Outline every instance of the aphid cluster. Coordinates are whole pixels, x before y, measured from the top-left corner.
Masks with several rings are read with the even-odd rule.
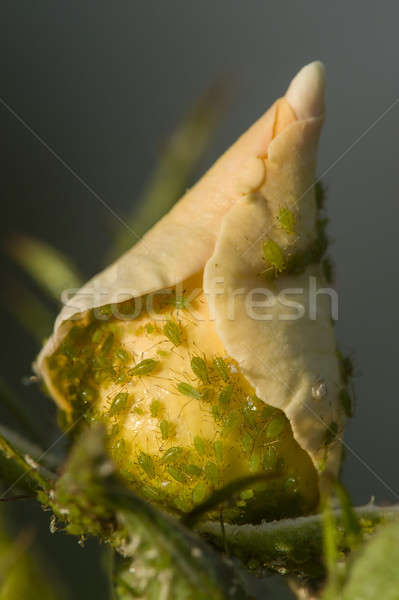
[[[154,322],[144,313],[134,321],[118,321],[110,317],[106,322],[88,318],[74,326],[58,349],[49,359],[53,381],[70,405],[69,422],[83,414],[86,421],[101,420],[107,427],[109,449],[120,474],[144,496],[173,511],[186,513],[211,493],[235,479],[255,473],[264,473],[270,479],[255,484],[233,498],[224,509],[224,518],[228,521],[242,522],[299,514],[310,510],[318,503],[317,476],[309,457],[295,442],[288,421],[282,412],[267,405],[256,397],[252,389],[232,360],[225,356],[205,354],[193,342],[193,327],[176,319],[173,306],[165,303],[159,308],[165,320]],[[128,335],[131,339],[144,338],[150,340],[151,355],[136,356],[130,345],[124,345]],[[181,407],[178,413],[171,411],[171,403]],[[199,434],[202,421],[206,424],[205,433]],[[166,391],[164,396],[158,394],[159,386]],[[187,435],[193,427],[193,435]]]

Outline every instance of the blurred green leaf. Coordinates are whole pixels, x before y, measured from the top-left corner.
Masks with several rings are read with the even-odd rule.
[[[342,600],[374,600],[378,598],[385,600],[398,600],[399,596],[399,523],[395,522],[384,526],[372,537],[370,541],[361,548],[350,566],[346,584],[337,594],[335,589],[327,588],[323,596],[323,600],[334,600],[338,597]]]
[[[79,289],[82,284],[82,279],[76,268],[68,258],[47,243],[25,235],[17,235],[8,239],[6,243],[6,248],[9,254],[19,266],[23,268],[42,289],[51,297],[59,301],[61,294],[64,290],[75,289]]]
[[[342,523],[349,543],[352,549],[361,543],[363,536],[360,521],[352,504],[349,494],[341,483],[337,482],[334,488],[342,510]]]
[[[39,491],[49,489],[50,485],[49,481],[37,463],[28,455],[23,455],[0,433],[0,480],[5,486],[5,490],[2,494],[1,499],[6,498],[8,494],[13,490],[21,490],[33,496]]]
[[[133,211],[127,218],[127,223],[134,231],[140,237],[169,210],[185,191],[198,163],[203,156],[214,135],[214,131],[222,116],[226,102],[226,83],[219,82],[207,90],[203,96],[198,100],[190,112],[178,125],[166,144],[159,161],[144,189],[135,203]],[[114,246],[111,251],[111,259],[115,258],[132,246],[138,240],[132,240],[132,235],[125,229],[121,229],[118,233]]]
[[[25,330],[41,345],[51,331],[54,319],[54,316],[34,293],[29,290],[26,286],[18,282],[9,280],[4,283],[3,300],[3,305],[6,310],[13,315]]]
[[[338,563],[339,557],[339,533],[335,516],[332,509],[331,498],[328,498],[325,503],[322,517],[323,529],[323,548],[324,560],[330,583],[331,589],[337,592],[340,586],[340,572]]]
[[[33,532],[28,530],[23,531],[14,541],[5,533],[3,523],[0,523],[0,600],[61,600],[65,597],[59,583],[49,578],[49,569],[45,569],[40,556],[32,548]]]

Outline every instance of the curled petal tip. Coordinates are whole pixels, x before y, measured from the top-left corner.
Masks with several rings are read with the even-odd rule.
[[[314,61],[301,69],[291,82],[286,92],[285,97],[295,112],[298,119],[306,119],[323,115],[325,110],[324,98],[325,80],[325,69],[323,64],[319,61]]]

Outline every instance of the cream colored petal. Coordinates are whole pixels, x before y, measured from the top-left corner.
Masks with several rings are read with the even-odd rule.
[[[202,269],[213,252],[223,217],[238,199],[261,186],[265,176],[265,163],[259,156],[266,151],[268,143],[272,137],[276,106],[275,104],[238,139],[199,181],[185,195],[166,216],[162,219],[134,246],[114,263],[89,281],[68,303],[61,312],[56,321],[53,334],[40,353],[36,365],[38,372],[44,371],[44,358],[54,351],[67,332],[68,326],[61,326],[74,316],[87,310],[119,301],[141,296],[179,283]]]
[[[334,422],[342,430],[343,418],[338,399],[341,385],[333,331],[330,318],[329,296],[321,295],[318,299],[317,320],[309,319],[309,277],[317,277],[317,287],[326,286],[318,266],[311,266],[300,276],[280,276],[271,284],[267,284],[263,275],[264,265],[262,258],[263,224],[269,217],[269,210],[262,196],[258,194],[254,199],[246,198],[237,203],[225,218],[213,258],[208,262],[205,274],[204,285],[211,311],[215,318],[216,330],[228,354],[237,361],[242,372],[254,387],[259,398],[269,404],[284,410],[292,425],[294,436],[301,446],[308,451],[317,467],[323,464],[325,456],[326,427]],[[251,309],[248,305],[251,292],[255,301],[265,301],[268,297],[261,291],[266,288],[276,297],[285,290],[290,290],[284,299],[290,302],[297,302],[304,306],[305,316],[296,320],[279,320],[282,315],[296,315],[296,311],[278,303],[273,308],[261,307]],[[336,472],[340,447],[336,445],[329,455],[328,471]],[[327,393],[322,399],[315,399],[312,394],[312,388],[321,381],[327,385]],[[292,293],[302,287],[303,293]]]
[[[338,396],[341,388],[341,381],[331,320],[330,299],[326,294],[319,296],[317,318],[313,320],[309,314],[309,288],[312,276],[317,289],[326,287],[319,265],[309,266],[302,275],[280,275],[274,282],[267,281],[264,275],[263,243],[270,238],[277,243],[287,256],[304,249],[316,238],[316,209],[314,185],[317,145],[322,122],[324,79],[321,63],[313,63],[300,72],[289,87],[286,97],[299,115],[306,118],[290,125],[270,143],[266,163],[266,180],[256,194],[249,195],[237,202],[225,217],[213,256],[208,262],[205,270],[204,287],[218,334],[227,351],[239,364],[243,372],[262,400],[285,411],[291,422],[295,438],[310,454],[316,466],[320,468],[325,461],[326,428],[334,423],[341,432],[344,419]],[[294,320],[281,320],[281,316],[296,312],[277,302],[272,308],[261,307],[251,310],[248,306],[253,291],[258,289],[259,293],[252,298],[265,300],[265,293],[271,292],[276,299],[285,290],[290,290],[284,299],[303,304],[304,317]],[[279,223],[279,212],[283,207],[293,212],[296,218],[295,235],[286,233]],[[337,471],[339,459],[339,443],[330,446],[326,473]],[[327,394],[318,400],[313,397],[312,388],[321,381],[326,385]]]
[[[316,61],[307,65],[301,69],[291,82],[285,95],[286,99],[293,109],[299,119],[306,119],[323,115],[325,111],[324,99],[325,73],[324,65],[320,61]]]

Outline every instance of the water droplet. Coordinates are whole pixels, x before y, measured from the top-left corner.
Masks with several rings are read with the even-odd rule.
[[[312,388],[312,395],[314,399],[319,400],[326,396],[327,394],[327,386],[325,382],[323,381],[318,381]]]

